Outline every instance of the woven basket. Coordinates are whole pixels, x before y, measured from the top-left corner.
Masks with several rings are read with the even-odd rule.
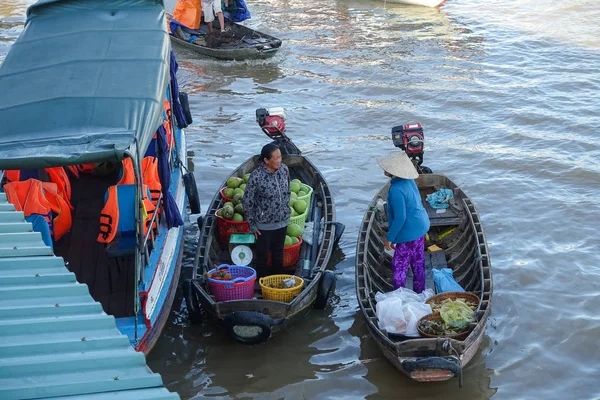
[[[310,205],[311,196],[313,192],[313,191],[312,187],[303,183],[300,186],[301,190],[303,190],[308,193],[307,194],[303,196],[299,196],[298,195],[297,200],[304,200],[307,204],[308,205],[307,209]]]
[[[299,242],[293,245],[284,247],[283,260],[283,268],[288,268],[295,267],[299,260],[301,246],[302,244],[302,238],[300,235],[298,238]],[[266,264],[267,268],[272,266],[272,255],[271,251],[269,251],[267,260]]]
[[[224,193],[227,188],[228,190],[228,187],[226,186],[219,191],[223,200],[226,202],[231,202],[232,200],[232,198],[227,197]]]
[[[417,324],[417,328],[420,336],[429,338],[433,338],[444,337],[453,339],[461,341],[467,338],[471,331],[471,327],[467,331],[452,335],[435,335],[429,334],[421,330],[419,323],[424,320],[444,322],[439,312],[428,314],[421,318]]]
[[[263,299],[268,300],[272,300],[284,302],[289,302],[302,291],[304,281],[302,278],[291,275],[279,274],[260,278],[259,282],[262,292]],[[295,287],[284,289],[271,288],[265,285],[268,284],[278,283],[285,279],[292,277],[295,279],[296,283]]]
[[[301,235],[304,231],[306,219],[308,216],[309,209],[307,207],[307,210],[302,214],[297,216],[291,217],[290,218],[290,224],[294,224],[298,225],[301,229]]]
[[[480,300],[478,296],[472,293],[466,292],[444,292],[433,296],[426,300],[426,304],[436,303],[440,303],[446,299],[455,300],[459,299],[467,301],[474,303],[479,304]]]
[[[230,235],[240,233],[249,233],[250,229],[249,225],[247,221],[232,221],[218,215],[220,209],[215,212],[215,216],[217,220],[218,235],[219,241],[224,244],[229,244]]]

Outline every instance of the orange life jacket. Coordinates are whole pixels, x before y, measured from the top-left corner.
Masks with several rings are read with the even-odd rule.
[[[143,183],[148,186],[151,194],[151,199],[154,204],[158,207],[158,200],[162,191],[162,187],[158,173],[158,159],[154,157],[149,156],[142,159],[142,169]]]
[[[197,0],[178,0],[176,4],[174,9],[173,18],[188,28],[196,30],[200,27],[202,12],[201,1]]]
[[[61,194],[63,199],[71,210],[74,210],[74,208],[70,202],[71,196],[71,186],[69,178],[65,171],[63,167],[56,167],[52,168],[46,168],[45,170],[48,174],[50,178],[50,181],[56,184],[58,188],[58,193]]]
[[[96,240],[101,243],[109,243],[114,240],[119,229],[119,220],[120,216],[118,194],[117,188],[119,185],[109,186],[107,200],[104,207],[101,212],[100,219],[100,232]],[[155,207],[147,196],[148,189],[144,184],[143,189],[143,199],[144,207],[147,213],[146,222],[144,225],[144,235],[147,233],[149,224],[151,220],[151,216],[155,209]]]
[[[4,188],[8,201],[14,205],[17,211],[23,211],[25,216],[29,216],[33,214],[40,214],[45,218],[49,225],[51,234],[55,240],[59,240],[62,236],[70,230],[72,225],[72,220],[69,206],[63,199],[58,190],[58,185],[50,182],[42,182],[36,179],[29,179],[25,181],[16,181],[5,184]],[[53,213],[56,215],[53,219]]]
[[[44,170],[48,175],[49,180],[57,185],[58,189],[58,192],[71,210],[75,208],[70,204],[71,192],[71,186],[69,178],[63,167],[44,168]],[[8,170],[4,172],[8,182],[22,181],[21,170]],[[40,176],[39,170],[36,176]]]
[[[57,184],[49,182],[43,182],[42,186],[43,186],[45,196],[49,203],[55,215],[53,219],[53,224],[54,230],[53,235],[55,240],[59,240],[63,236],[71,230],[72,224],[72,218],[71,211],[72,207],[62,196]]]
[[[133,165],[133,162],[131,158],[128,157],[122,160],[122,176],[117,185],[134,184],[135,182],[135,177]]]

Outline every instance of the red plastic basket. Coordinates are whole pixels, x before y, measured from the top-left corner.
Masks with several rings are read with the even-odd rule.
[[[208,284],[211,294],[215,297],[215,301],[218,302],[233,300],[243,300],[252,299],[254,296],[254,285],[256,278],[256,272],[252,267],[240,266],[220,265],[218,269],[225,269],[231,276],[232,280],[224,281],[208,278]],[[208,273],[215,272],[215,268]]]
[[[231,202],[232,200],[233,199],[225,196],[224,191],[229,187],[225,186],[220,191],[221,196],[224,200],[226,202]]]
[[[302,237],[298,235],[299,242],[291,246],[284,247],[283,262],[283,268],[287,268],[294,267],[298,263],[299,259],[302,242]],[[269,252],[266,265],[270,267],[272,262],[272,257],[271,252]]]
[[[216,214],[220,211],[220,209],[215,212],[215,216],[217,219],[217,225],[219,236],[219,241],[224,244],[229,244],[229,241],[231,234],[242,233],[249,233],[250,231],[249,225],[247,221],[243,221],[239,222],[228,220]]]

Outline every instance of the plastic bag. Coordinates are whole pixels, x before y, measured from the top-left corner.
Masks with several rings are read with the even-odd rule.
[[[445,323],[448,327],[452,327],[462,329],[467,328],[473,319],[473,310],[462,301],[451,301],[443,304],[440,310],[440,314]]]
[[[314,228],[314,223],[311,221],[305,223],[304,231],[302,235],[302,240],[308,244],[308,245],[312,245]],[[321,243],[322,242],[324,230],[323,225],[323,219],[321,219],[319,237],[319,243]]]
[[[449,268],[435,269],[432,270],[433,274],[433,278],[436,290],[437,293],[452,292],[463,292],[465,291],[456,281],[453,276],[453,271]]]
[[[401,287],[393,291],[385,293],[379,292],[376,293],[375,298],[378,303],[387,298],[395,297],[401,299],[404,303],[413,302],[420,302],[424,303],[427,299],[431,297],[436,293],[431,289],[425,289],[422,293],[418,294],[410,289]]]
[[[419,337],[417,326],[418,321],[424,316],[432,312],[431,307],[427,304],[415,301],[405,303],[400,297],[389,297],[376,304],[376,312],[380,329],[385,330],[390,333],[401,334],[406,336]]]

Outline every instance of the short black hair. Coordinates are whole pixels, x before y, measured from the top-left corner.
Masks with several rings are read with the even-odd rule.
[[[261,151],[261,161],[264,161],[265,158],[269,160],[271,159],[272,155],[275,150],[279,150],[279,146],[273,143],[269,143],[264,146],[263,147]]]

